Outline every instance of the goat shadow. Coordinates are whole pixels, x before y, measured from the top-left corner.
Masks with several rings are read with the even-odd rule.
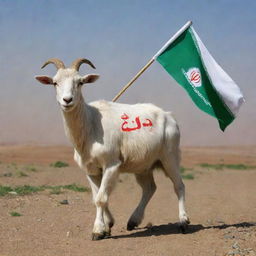
[[[136,228],[134,233],[121,235],[114,236],[110,236],[109,239],[113,239],[132,238],[142,237],[159,236],[163,235],[180,234],[181,232],[180,228],[178,224],[179,223],[170,223],[168,224],[160,225],[156,226],[140,228]],[[256,223],[252,222],[241,222],[243,223],[229,224],[222,224],[218,225],[204,226],[200,224],[190,224],[184,234],[192,234],[202,230],[213,229],[226,229],[230,227],[240,228],[238,227],[248,228],[254,226],[256,226]]]

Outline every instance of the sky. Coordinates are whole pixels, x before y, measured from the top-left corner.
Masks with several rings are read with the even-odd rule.
[[[215,59],[240,87],[246,101],[234,122],[223,132],[219,129],[217,120],[199,110],[184,91],[156,61],[118,101],[126,103],[151,102],[173,113],[179,124],[181,132],[181,145],[186,146],[209,146],[256,145],[256,98],[255,81],[256,39],[256,0],[234,0],[139,0],[85,0],[77,1],[60,0],[14,1],[0,0],[0,144],[20,144],[69,145],[68,139],[65,137],[60,110],[55,98],[54,87],[39,84],[34,78],[35,75],[54,75],[57,69],[51,64],[41,71],[40,67],[48,59],[54,57],[60,58],[67,66],[76,58],[84,57],[92,61],[101,77],[96,83],[85,86],[83,92],[86,102],[94,101],[100,99],[111,100],[119,91],[151,58],[173,34],[189,20],[193,20],[193,26],[208,49]],[[87,65],[81,65],[81,74],[96,72]]]

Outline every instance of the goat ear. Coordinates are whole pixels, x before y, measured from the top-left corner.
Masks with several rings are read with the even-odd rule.
[[[45,84],[53,84],[53,79],[51,77],[45,76],[35,76],[35,80],[36,78],[40,83]]]
[[[88,83],[92,83],[96,81],[99,77],[99,75],[97,74],[89,74],[82,77],[82,82],[83,84]]]

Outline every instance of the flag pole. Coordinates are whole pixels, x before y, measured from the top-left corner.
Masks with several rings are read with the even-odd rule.
[[[130,80],[128,84],[124,86],[120,92],[114,97],[112,101],[115,102],[116,102],[123,93],[137,80],[139,76],[143,74],[143,73],[156,59],[161,53],[167,49],[169,45],[179,37],[186,29],[192,25],[192,21],[188,21],[178,32],[173,35],[161,49],[157,52],[143,68],[136,74],[134,78]]]
[[[114,97],[112,101],[114,102],[129,88],[138,78],[155,60],[155,59],[152,58],[143,68],[139,71],[133,79],[131,79],[127,85],[123,87],[121,91]]]

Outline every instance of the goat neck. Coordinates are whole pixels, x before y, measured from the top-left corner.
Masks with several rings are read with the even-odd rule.
[[[81,97],[79,101],[75,107],[70,111],[66,112],[62,110],[62,113],[64,124],[65,133],[69,138],[77,152],[81,153],[84,151],[86,143],[87,135],[88,128],[87,127],[88,122],[87,121],[87,105],[84,101],[82,94]]]

